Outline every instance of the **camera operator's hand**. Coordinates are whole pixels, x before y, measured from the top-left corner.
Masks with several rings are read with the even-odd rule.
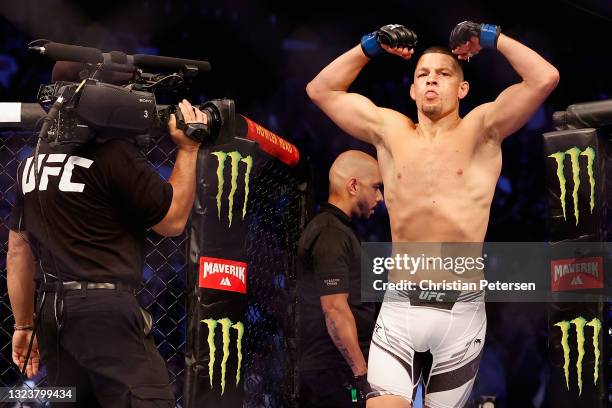
[[[188,137],[182,130],[177,128],[176,123],[176,116],[171,113],[168,124],[170,135],[173,141],[178,147],[179,149],[190,150],[198,150],[200,143]],[[200,123],[207,124],[207,116],[202,111],[197,108],[192,106],[187,100],[183,99],[183,101],[179,102],[178,106],[183,116],[185,123]]]
[[[172,202],[164,218],[157,224],[152,227],[154,231],[163,236],[178,236],[183,232],[194,202],[196,181],[196,165],[200,143],[187,136],[185,132],[177,127],[177,117],[171,113],[168,123],[170,136],[178,148],[173,169],[168,181],[172,186]],[[197,108],[193,107],[186,99],[178,104],[185,123],[207,123],[207,116]]]
[[[21,372],[27,353],[27,351],[32,334],[32,330],[15,330],[12,339],[12,360],[18,367]],[[37,339],[35,338],[33,343],[31,353],[26,368],[26,374],[28,378],[34,377],[38,372],[40,360],[40,356]]]

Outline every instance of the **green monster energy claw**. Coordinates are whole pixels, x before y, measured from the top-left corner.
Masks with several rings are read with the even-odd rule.
[[[579,221],[578,194],[580,183],[580,178],[579,176],[580,170],[578,158],[581,152],[577,147],[573,147],[565,152],[569,155],[572,166],[572,177],[574,185],[572,193],[574,212],[575,219],[577,226]]]
[[[226,381],[227,363],[231,353],[230,352],[231,342],[230,329],[236,330],[236,346],[237,356],[236,387],[239,383],[241,378],[241,368],[243,356],[242,351],[242,341],[244,333],[244,326],[242,322],[233,323],[228,317],[220,319],[209,319],[201,320],[201,322],[206,324],[208,328],[208,335],[207,340],[209,348],[209,374],[211,390],[213,386],[214,369],[216,348],[214,340],[217,326],[221,326],[222,344],[221,378],[221,395],[224,394]]]
[[[565,202],[566,190],[566,180],[564,174],[564,166],[563,161],[565,156],[565,152],[557,152],[548,156],[556,160],[557,168],[557,176],[559,181],[560,187],[560,199],[564,220],[566,220],[566,206]]]
[[[583,361],[585,354],[585,334],[584,332],[585,326],[593,327],[592,340],[593,351],[595,356],[594,369],[594,385],[597,385],[598,377],[600,356],[599,343],[599,336],[601,328],[601,322],[597,317],[588,322],[580,316],[570,321],[560,321],[554,325],[560,328],[562,335],[561,342],[564,358],[564,371],[567,389],[570,390],[569,381],[570,375],[569,371],[570,361],[570,352],[571,348],[569,342],[570,328],[573,324],[575,328],[577,351],[577,358],[576,365],[579,394],[581,396],[583,383],[582,377],[583,369]]]
[[[599,368],[600,353],[599,346],[599,335],[601,328],[601,320],[595,318],[585,325],[593,327],[593,344],[595,357],[594,368],[594,385],[597,384]]]
[[[577,373],[578,378],[579,396],[582,392],[582,363],[584,356],[585,352],[584,345],[584,327],[587,321],[582,317],[578,317],[570,321],[575,327],[577,339],[577,343],[578,355],[576,363]]]
[[[559,198],[562,208],[564,220],[567,220],[566,215],[566,205],[565,201],[566,195],[566,179],[564,173],[564,161],[566,154],[570,159],[573,185],[572,196],[572,201],[576,226],[579,222],[579,197],[578,195],[580,183],[580,162],[579,157],[584,155],[587,159],[586,167],[590,186],[590,196],[589,205],[591,215],[595,205],[595,179],[594,175],[595,151],[592,147],[588,147],[582,151],[575,146],[567,150],[556,152],[548,156],[556,161],[557,168],[556,172],[560,188],[560,194]]]
[[[563,351],[564,359],[564,371],[567,389],[569,390],[569,368],[570,354],[570,350],[568,342],[569,332],[570,323],[566,321],[562,321],[555,324],[555,326],[559,327],[561,331],[562,335],[561,343]]]
[[[238,322],[231,326],[237,331],[237,343],[236,341],[237,348],[237,352],[238,360],[237,364],[236,381],[236,387],[240,381],[240,377],[242,358],[242,339],[244,332],[244,327],[242,322]]]
[[[210,319],[206,319],[201,321],[206,324],[207,324],[208,328],[208,335],[207,340],[209,348],[209,374],[210,384],[211,390],[213,387],[213,379],[215,358],[215,354],[216,348],[214,343],[214,339],[215,329],[217,324],[217,320]]]
[[[228,198],[229,207],[228,214],[229,226],[231,227],[233,216],[233,212],[234,196],[237,189],[238,165],[241,157],[240,152],[234,151],[228,154],[231,160],[231,189]]]
[[[244,162],[246,165],[244,180],[245,186],[245,195],[243,204],[242,215],[242,219],[244,220],[246,213],[248,200],[250,175],[253,164],[253,160],[251,156],[246,157],[242,158],[241,162]]]
[[[239,151],[233,151],[229,153],[218,151],[210,153],[217,157],[218,163],[217,170],[218,188],[216,198],[217,205],[218,219],[221,220],[222,199],[225,181],[224,177],[225,161],[228,156],[230,159],[230,190],[228,196],[228,224],[231,228],[233,218],[234,197],[238,188],[238,178],[240,169],[239,164],[245,163],[244,184],[244,199],[242,207],[242,219],[244,220],[246,216],[250,184],[250,177],[253,164],[253,159],[250,155],[243,157]]]
[[[595,150],[591,147],[586,148],[581,154],[581,156],[587,156],[587,172],[589,177],[590,189],[590,209],[591,215],[594,208],[595,198],[594,200],[595,192],[595,185],[594,172],[593,168],[595,157]]]
[[[225,381],[227,365],[227,361],[229,357],[230,333],[230,328],[232,324],[231,320],[228,318],[224,318],[217,321],[221,326],[222,330],[223,346],[223,355],[221,365],[221,395],[223,395],[225,387]]]
[[[217,152],[212,152],[211,154],[217,157],[218,161],[217,171],[218,185],[218,189],[216,197],[218,214],[218,218],[220,221],[221,213],[221,200],[223,192],[224,181],[224,177],[223,173],[225,160],[227,156],[227,154],[218,150]]]

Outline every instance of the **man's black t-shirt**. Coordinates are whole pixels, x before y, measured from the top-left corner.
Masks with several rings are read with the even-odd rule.
[[[349,293],[348,302],[355,319],[359,343],[366,360],[375,320],[375,312],[374,303],[360,303],[360,266],[361,250],[360,243],[353,230],[350,218],[338,208],[329,204],[323,204],[321,212],[312,219],[303,232],[298,245],[298,285],[301,352],[299,366],[301,371],[349,367],[328,334],[320,302],[320,296],[343,293]]]
[[[27,231],[30,240],[40,244],[34,250],[39,252],[44,273],[57,274],[48,252],[52,253],[58,266],[60,277],[63,281],[115,282],[119,281],[135,285],[139,283],[142,277],[144,236],[146,229],[160,222],[165,216],[171,204],[173,191],[171,185],[163,180],[150,166],[144,156],[132,142],[116,139],[102,144],[92,143],[64,152],[41,145],[38,162],[39,185],[35,186],[34,169],[32,155],[19,165],[17,177],[18,192],[9,227],[15,231]],[[48,228],[43,227],[41,216],[41,204]]]

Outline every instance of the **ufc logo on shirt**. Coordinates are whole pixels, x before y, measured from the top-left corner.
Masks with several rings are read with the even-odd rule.
[[[71,180],[73,171],[76,166],[88,168],[93,164],[92,160],[76,156],[70,156],[66,159],[67,154],[49,154],[45,162],[46,154],[39,154],[37,162],[37,169],[39,173],[38,181],[39,181],[38,191],[45,191],[48,186],[49,176],[59,177],[61,173],[59,184],[59,190],[63,192],[83,192],[85,185],[82,183],[76,183]],[[34,164],[33,157],[29,157],[26,161],[22,177],[22,189],[24,195],[36,189],[36,181],[34,173]],[[40,165],[44,160],[44,165]]]

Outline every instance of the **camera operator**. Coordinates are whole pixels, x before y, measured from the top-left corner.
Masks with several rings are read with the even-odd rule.
[[[167,183],[148,164],[144,155],[131,140],[117,138],[102,143],[90,142],[69,150],[41,143],[37,166],[38,177],[34,176],[35,167],[31,156],[18,167],[16,204],[11,215],[7,264],[8,291],[15,322],[12,344],[12,361],[22,369],[33,332],[36,279],[41,280],[38,303],[44,303],[26,372],[29,379],[37,374],[40,358],[45,364],[50,385],[58,387],[76,387],[76,406],[89,407],[174,407],[175,403],[164,361],[155,346],[151,332],[151,317],[138,303],[134,293],[142,279],[145,233],[149,227],[162,236],[178,236],[184,229],[194,201],[196,164],[199,143],[189,138],[176,125],[176,118],[172,114],[168,123],[170,136],[178,148],[175,165]],[[206,123],[206,116],[184,99],[179,106],[186,123]]]

